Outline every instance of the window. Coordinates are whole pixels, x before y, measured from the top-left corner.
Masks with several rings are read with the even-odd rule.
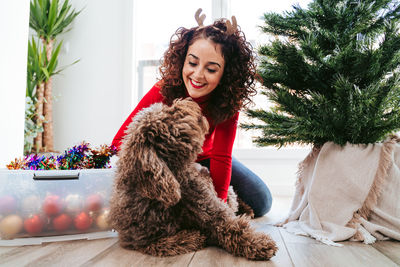
[[[135,105],[141,98],[155,83],[159,77],[158,70],[159,62],[167,48],[171,37],[179,27],[193,27],[197,25],[193,15],[200,6],[203,10],[203,13],[207,15],[205,23],[211,23],[211,12],[212,0],[202,1],[201,5],[196,1],[168,0],[169,1],[151,0],[144,1],[134,1],[134,63],[137,71],[134,83],[134,89],[132,103]]]
[[[292,5],[299,3],[303,8],[312,0],[301,0],[297,1],[289,0],[274,1],[256,0],[252,0],[251,2],[238,0],[212,0],[202,1],[201,5],[196,1],[168,0],[170,1],[148,0],[146,1],[134,1],[134,44],[135,50],[134,55],[135,61],[136,73],[132,103],[135,105],[148,90],[152,87],[159,77],[158,68],[160,60],[168,46],[170,38],[177,29],[182,26],[187,27],[197,26],[194,16],[195,11],[200,7],[203,9],[203,13],[207,16],[204,24],[210,24],[214,19],[222,17],[230,18],[232,14],[236,16],[238,23],[255,50],[261,45],[268,42],[266,34],[262,33],[258,26],[263,25],[263,14],[267,12],[281,12],[290,9]],[[246,131],[239,128],[237,134],[235,145],[235,149],[250,149],[256,147],[252,142],[252,137],[259,134],[254,131]],[[256,107],[267,108],[269,104],[265,96],[258,94],[253,100]],[[247,121],[243,113],[240,117],[240,122]]]
[[[268,36],[260,30],[260,26],[264,25],[263,14],[269,12],[276,12],[280,13],[290,9],[293,5],[298,4],[303,7],[306,7],[311,0],[300,0],[296,1],[290,0],[270,1],[260,0],[254,0],[249,3],[249,2],[237,0],[230,0],[230,10],[231,14],[235,15],[239,24],[247,39],[256,51],[260,46],[269,42]],[[252,137],[261,135],[256,131],[247,131],[239,128],[237,134],[235,145],[235,148],[255,148],[256,145],[252,143]],[[258,108],[267,109],[270,105],[265,95],[257,94],[253,99],[255,106],[251,106],[251,108]],[[241,114],[240,118],[240,122],[249,122],[250,120],[246,118],[244,114]],[[254,119],[253,122],[257,123]]]

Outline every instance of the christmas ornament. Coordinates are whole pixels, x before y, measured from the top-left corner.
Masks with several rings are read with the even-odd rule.
[[[93,194],[89,196],[88,196],[86,200],[86,209],[90,211],[96,212],[100,210],[102,208],[103,204],[103,197],[98,194]]]
[[[89,144],[84,142],[81,145],[72,147],[72,148],[67,151],[65,151],[63,155],[60,155],[57,159],[58,165],[60,169],[81,169],[86,167],[83,167],[84,163],[87,158],[87,154],[89,151]]]
[[[81,211],[82,211],[83,205],[83,201],[82,197],[78,194],[69,194],[65,199],[66,211],[70,213],[77,213]]]
[[[109,209],[105,209],[96,219],[96,224],[98,228],[102,230],[106,230],[109,229],[108,219],[109,213]]]
[[[86,230],[90,228],[93,221],[93,219],[85,212],[81,212],[76,216],[74,220],[74,224],[75,228],[82,231]]]
[[[39,215],[34,215],[24,220],[24,228],[26,232],[32,235],[40,233],[43,229],[44,223],[42,219]]]
[[[22,213],[27,214],[29,215],[38,213],[40,211],[41,203],[40,199],[38,196],[34,195],[30,195],[22,200],[21,207],[21,209]]]
[[[0,225],[0,233],[1,237],[7,239],[11,239],[22,230],[23,225],[23,221],[21,217],[17,215],[13,214],[5,217],[1,220]]]
[[[69,215],[65,214],[61,214],[54,218],[52,222],[53,228],[57,231],[63,231],[67,230],[70,226],[72,222],[72,218]]]
[[[53,156],[47,157],[43,155],[41,156],[35,155],[37,154],[31,154],[33,155],[28,155],[25,160],[26,160],[27,169],[32,170],[49,170],[56,169],[56,158]]]
[[[91,168],[104,168],[104,166],[108,166],[110,158],[117,153],[116,148],[113,146],[102,145],[98,150],[92,149],[91,152],[92,156],[91,160],[93,163],[93,167]]]
[[[55,215],[61,212],[62,208],[62,201],[60,197],[56,195],[48,195],[45,199],[43,203],[43,210],[46,215],[51,216]]]
[[[0,197],[0,214],[6,215],[7,214],[13,213],[16,211],[17,207],[17,202],[15,198],[9,195],[5,195],[5,196]]]
[[[22,170],[26,169],[26,162],[25,158],[15,158],[15,161],[11,161],[11,163],[5,166],[10,170],[17,170],[22,169]]]
[[[89,143],[83,142],[81,144],[65,151],[64,153],[58,156],[40,156],[36,154],[32,154],[20,159],[16,159],[6,166],[8,169],[19,170],[19,169],[26,170],[53,170],[62,169],[60,170],[77,169],[102,168],[110,168],[109,162],[110,158],[118,152],[115,146],[102,145],[99,149],[92,149],[89,147]]]

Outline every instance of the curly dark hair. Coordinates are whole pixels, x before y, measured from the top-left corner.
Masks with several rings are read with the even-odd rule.
[[[255,86],[256,70],[254,53],[251,44],[247,42],[244,34],[239,28],[232,34],[227,34],[226,19],[221,19],[216,21],[212,24],[204,27],[194,27],[189,29],[182,27],[177,30],[171,39],[169,47],[165,53],[160,68],[161,80],[161,94],[165,97],[167,104],[171,104],[174,99],[186,97],[185,87],[182,75],[182,71],[189,46],[199,39],[208,39],[221,46],[222,55],[225,61],[224,73],[216,89],[212,91],[206,112],[212,119],[215,125],[231,117],[238,111],[249,103],[251,103],[250,97],[256,93]]]

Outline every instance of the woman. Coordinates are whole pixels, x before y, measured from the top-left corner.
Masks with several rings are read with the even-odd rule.
[[[203,147],[203,152],[198,157],[197,162],[209,168],[216,192],[221,199],[226,200],[229,185],[232,185],[240,198],[253,209],[255,217],[262,216],[270,210],[272,202],[270,191],[260,178],[231,156],[236,132],[239,110],[245,106],[250,101],[249,96],[255,93],[254,85],[255,79],[255,68],[253,52],[243,33],[236,27],[236,23],[221,19],[208,26],[203,26],[201,21],[198,26],[190,29],[179,28],[171,40],[168,50],[165,52],[162,64],[160,68],[161,79],[142,99],[120,128],[114,139],[112,144],[119,148],[126,129],[138,111],[155,103],[160,102],[170,105],[174,99],[190,97],[199,104],[210,125],[210,130],[206,137]]]

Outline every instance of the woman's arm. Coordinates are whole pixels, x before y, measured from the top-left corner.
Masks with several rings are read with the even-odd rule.
[[[216,126],[214,138],[213,147],[210,160],[210,173],[213,180],[216,191],[218,195],[221,199],[226,200],[231,178],[232,158],[232,151],[235,138],[239,114],[240,113],[236,113],[233,117],[227,120]]]
[[[163,101],[163,97],[160,93],[160,88],[157,82],[150,90],[141,100],[136,107],[128,117],[122,125],[115,136],[112,142],[112,146],[113,144],[117,149],[119,151],[123,137],[125,136],[125,132],[128,126],[132,121],[133,117],[142,109],[148,107],[153,104],[156,103],[161,102]]]

